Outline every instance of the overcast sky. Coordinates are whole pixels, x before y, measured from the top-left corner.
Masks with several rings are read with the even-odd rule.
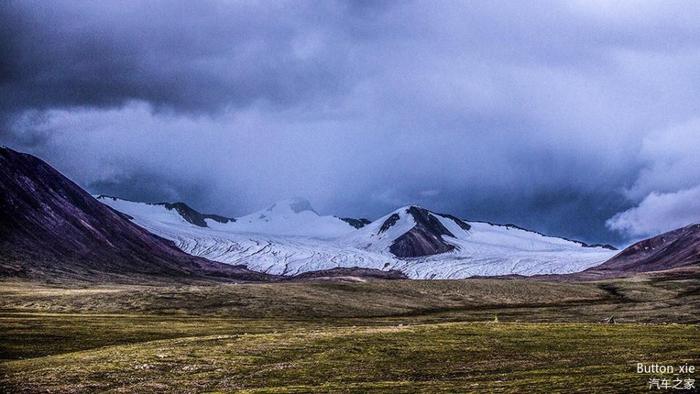
[[[700,4],[694,1],[535,1],[525,5],[516,1],[314,1],[142,1],[6,1],[0,3],[0,143],[41,157],[92,192],[150,201],[183,200],[199,210],[237,216],[265,207],[282,198],[306,196],[320,213],[374,218],[409,202],[472,219],[514,223],[548,233],[618,245],[700,220]]]

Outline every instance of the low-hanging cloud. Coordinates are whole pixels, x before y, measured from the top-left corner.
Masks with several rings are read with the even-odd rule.
[[[662,193],[652,192],[647,196],[635,207],[616,215],[607,222],[612,229],[625,232],[634,237],[641,237],[653,235],[695,223],[700,223],[700,186],[671,193]]]
[[[146,200],[185,200],[199,209],[237,216],[290,196],[307,196],[321,213],[375,217],[400,204],[415,203],[474,219],[517,223],[543,231],[589,240],[621,243],[646,231],[640,224],[615,225],[623,217],[653,218],[648,202],[651,197],[676,196],[699,185],[692,146],[697,143],[696,103],[700,102],[700,13],[695,3],[648,2],[630,5],[625,2],[537,2],[525,8],[511,2],[456,3],[448,2],[199,2],[73,2],[9,1],[0,8],[0,142],[41,156],[90,190]],[[679,221],[694,219],[689,210],[680,209]]]
[[[634,237],[649,236],[691,224],[700,223],[700,156],[697,151],[700,146],[700,119],[695,118],[685,122],[650,134],[644,138],[640,154],[640,158],[646,163],[632,186],[627,192],[631,200],[639,201],[638,205],[616,215],[606,223],[611,229],[622,232]]]

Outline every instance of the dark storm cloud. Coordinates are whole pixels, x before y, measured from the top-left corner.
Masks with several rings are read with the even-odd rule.
[[[301,16],[311,19],[337,18],[332,12],[325,12],[320,3],[318,12],[300,15],[311,8],[292,3],[227,5],[209,1],[193,2],[161,1],[136,3],[55,1],[11,1],[1,6],[2,42],[3,57],[1,63],[3,93],[0,98],[4,108],[49,108],[79,106],[106,107],[121,105],[131,100],[144,100],[158,107],[194,112],[210,112],[229,106],[245,106],[259,100],[281,105],[312,99],[315,95],[340,89],[348,72],[342,51],[333,57],[307,58],[296,52],[305,50],[297,40],[305,34]]]
[[[321,213],[376,217],[397,206],[413,202],[474,219],[516,223],[546,232],[593,241],[620,242],[700,219],[700,208],[693,201],[700,187],[699,165],[691,147],[699,145],[700,17],[696,3],[602,1],[534,2],[525,7],[513,2],[367,2],[363,1],[289,2],[150,1],[146,2],[6,1],[0,7],[0,142],[40,155],[92,191],[145,200],[186,200],[201,209],[235,216],[291,196],[307,196]]]

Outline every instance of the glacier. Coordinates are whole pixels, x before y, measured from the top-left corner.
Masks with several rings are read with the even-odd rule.
[[[443,226],[444,234],[427,234],[454,248],[448,252],[423,256],[400,258],[389,252],[393,243],[417,225],[415,217],[409,213],[411,206],[402,207],[358,229],[337,217],[319,215],[306,200],[298,199],[280,201],[266,209],[224,223],[207,218],[205,227],[190,223],[174,209],[168,209],[165,205],[129,201],[109,196],[97,196],[99,201],[131,217],[136,224],[159,236],[173,241],[178,248],[190,254],[233,265],[246,265],[250,270],[279,275],[294,275],[306,272],[342,267],[355,267],[385,270],[399,270],[412,279],[458,279],[479,276],[562,274],[578,272],[600,264],[614,256],[616,251],[601,247],[591,247],[579,242],[545,235],[513,226],[467,221],[461,224],[452,216],[426,211]],[[382,227],[388,220],[391,225]]]

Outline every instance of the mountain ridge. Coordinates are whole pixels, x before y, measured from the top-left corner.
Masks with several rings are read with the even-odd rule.
[[[204,219],[210,219],[220,223],[236,222],[236,218],[221,216],[223,215],[201,213],[183,202],[177,201],[179,202],[142,202],[145,204],[160,206],[164,206],[167,210],[175,210],[188,222],[201,227],[209,227]],[[139,202],[137,201],[129,200],[110,195],[100,194],[94,197],[98,200],[107,199],[128,201],[133,202]]]
[[[654,271],[662,271],[686,268],[693,266],[700,266],[700,223],[692,224],[651,237],[632,244],[599,266],[593,267],[581,272],[581,276],[597,276],[606,277],[634,273]]]
[[[103,200],[107,204],[134,217],[135,222],[159,235],[172,240],[184,251],[228,263],[243,264],[254,270],[271,274],[292,276],[311,271],[345,267],[367,268],[385,270],[395,269],[413,278],[461,278],[476,275],[538,274],[575,272],[600,263],[612,256],[607,249],[592,247],[585,248],[580,243],[505,226],[470,223],[449,214],[439,214],[415,205],[404,206],[376,220],[357,227],[337,217],[319,215],[305,202],[303,209],[295,209],[288,203],[276,203],[265,209],[237,218],[235,222],[222,224],[209,222],[209,229],[193,226],[180,218],[167,217],[161,213],[151,211],[136,203],[125,203]],[[319,230],[330,223],[331,234]]]
[[[229,265],[184,253],[171,241],[157,236],[133,223],[122,214],[98,201],[72,181],[38,158],[6,148],[0,148],[0,259],[0,275],[31,278],[68,278],[92,281],[102,278],[119,281],[138,281],[147,278],[162,280],[190,281],[195,280],[269,280],[270,276],[249,270],[239,265]]]

